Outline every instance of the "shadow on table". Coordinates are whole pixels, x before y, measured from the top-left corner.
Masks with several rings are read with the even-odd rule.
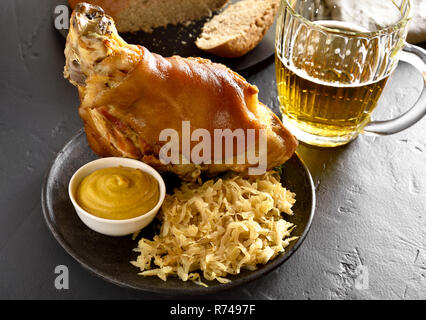
[[[333,148],[322,148],[305,144],[300,142],[298,147],[297,152],[310,171],[316,188],[317,187],[320,179],[322,179],[327,168],[331,169],[339,164],[339,158],[346,153],[352,147],[352,143],[344,146]]]

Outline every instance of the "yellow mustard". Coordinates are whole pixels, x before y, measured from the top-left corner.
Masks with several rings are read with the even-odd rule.
[[[138,169],[123,167],[114,167],[97,170],[83,179],[77,190],[76,200],[81,207],[89,213],[102,218],[114,220],[121,220],[134,218],[142,215],[153,209],[157,204],[159,200],[159,187],[158,182],[153,176]]]

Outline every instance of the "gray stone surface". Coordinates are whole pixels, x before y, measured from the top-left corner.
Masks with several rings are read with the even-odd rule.
[[[426,299],[426,118],[410,129],[390,137],[374,137],[362,136],[344,148],[321,150],[301,145],[298,151],[312,172],[317,190],[317,210],[311,231],[299,251],[279,269],[267,276],[242,288],[207,298],[276,299]],[[163,297],[120,288],[99,279],[82,268],[56,242],[43,221],[40,203],[40,192],[42,179],[57,151],[82,125],[77,113],[78,98],[76,90],[62,78],[64,40],[55,31],[51,23],[52,9],[56,1],[2,0],[0,4],[0,35],[2,40],[0,67],[0,298],[52,298],[56,299],[75,298],[135,298],[150,299]],[[413,103],[421,90],[421,78],[409,65],[401,64],[393,76],[376,112],[376,118],[384,119],[399,114]],[[259,86],[261,100],[277,109],[273,59],[246,73],[249,81]],[[62,264],[68,266],[70,271],[70,290],[57,291],[54,286],[54,267]],[[355,283],[361,264],[364,271],[368,270],[368,288],[357,289]]]

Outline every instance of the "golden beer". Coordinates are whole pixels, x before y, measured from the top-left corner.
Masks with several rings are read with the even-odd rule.
[[[368,132],[376,134],[389,134],[403,130],[420,117],[407,116],[405,122],[397,118],[394,122],[370,121],[371,114],[376,106],[389,77],[396,68],[407,31],[406,26],[410,4],[406,1],[400,2],[389,0],[382,0],[377,6],[384,6],[393,14],[381,22],[360,16],[360,10],[376,10],[376,5],[371,5],[371,1],[363,0],[354,1],[355,10],[345,10],[345,0],[335,0],[332,7],[327,0],[283,0],[277,22],[275,45],[277,88],[283,122],[299,140],[308,144],[327,147],[343,145],[353,140],[362,132]]]
[[[354,139],[370,121],[370,115],[376,106],[390,73],[377,77],[377,69],[381,70],[380,62],[384,59],[384,51],[380,49],[380,42],[375,38],[369,41],[359,40],[355,38],[338,36],[326,36],[323,31],[302,24],[299,28],[290,35],[295,46],[286,51],[276,50],[275,58],[278,94],[283,121],[299,139],[313,145],[331,147],[344,144]],[[331,20],[315,21],[314,26],[320,26],[329,28],[338,32],[352,32],[356,34],[368,31],[355,24]]]
[[[276,54],[276,71],[278,94],[283,120],[289,126],[315,136],[338,138],[333,142],[329,141],[328,146],[334,146],[350,140],[357,135],[364,125],[370,121],[370,114],[374,109],[385,85],[388,77],[377,82],[358,85],[347,84],[346,81],[339,82],[336,77],[342,77],[345,81],[350,76],[343,73],[327,77],[327,72],[321,80],[309,77],[306,72],[295,68],[291,69],[284,64],[280,57]],[[326,141],[320,145],[327,146]]]

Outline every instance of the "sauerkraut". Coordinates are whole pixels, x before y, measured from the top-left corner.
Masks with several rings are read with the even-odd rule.
[[[255,270],[259,264],[265,264],[284,250],[295,237],[291,237],[291,233],[295,226],[284,219],[281,213],[293,215],[292,207],[295,202],[295,194],[283,187],[277,172],[271,171],[260,177],[245,178],[235,175],[227,178],[207,181],[203,184],[193,183],[185,183],[171,195],[167,195],[160,212],[159,217],[162,223],[160,231],[153,240],[141,239],[135,251],[140,252],[137,260],[130,263],[141,269],[141,276],[157,276],[166,282],[168,276],[176,275],[183,281],[190,280],[204,286],[201,275],[207,280],[216,280],[222,283],[231,281],[225,276],[239,274],[242,269]]]

